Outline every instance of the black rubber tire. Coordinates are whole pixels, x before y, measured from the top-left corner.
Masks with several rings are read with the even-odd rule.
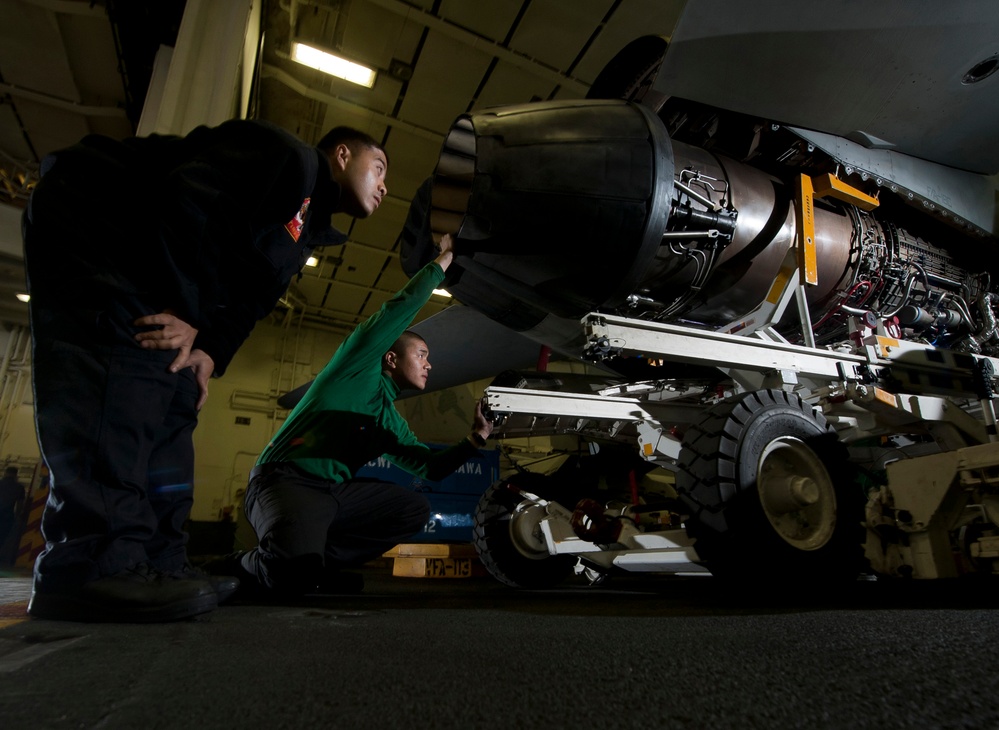
[[[525,499],[520,493],[520,488],[549,500],[553,498],[550,481],[546,476],[526,472],[522,472],[495,483],[488,488],[479,501],[474,519],[473,540],[481,561],[491,575],[501,582],[512,587],[528,589],[542,589],[554,587],[572,574],[575,559],[569,556],[530,557],[524,554],[516,545],[511,535],[511,518],[516,508]]]
[[[823,415],[795,395],[779,390],[762,390],[737,395],[713,407],[686,432],[683,440],[676,486],[681,502],[690,513],[686,525],[700,558],[713,574],[727,578],[799,585],[836,584],[855,579],[863,569],[864,511],[865,498],[843,445]],[[793,447],[808,456],[809,452],[821,462],[814,473],[820,476],[824,468],[835,500],[827,534],[821,533],[816,543],[804,549],[783,538],[767,517],[757,486],[757,470],[766,449],[790,439]],[[805,529],[811,529],[804,517]]]

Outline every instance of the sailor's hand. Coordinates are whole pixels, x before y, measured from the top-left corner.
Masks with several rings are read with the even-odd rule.
[[[200,410],[206,401],[208,394],[208,382],[214,371],[214,361],[212,357],[202,350],[197,349],[192,351],[187,361],[186,367],[190,367],[193,370],[199,390],[199,398],[195,409]]]
[[[493,422],[484,414],[484,400],[480,399],[476,404],[473,422],[471,430],[480,436],[483,441],[489,438],[493,430]]]
[[[446,271],[453,258],[454,241],[451,234],[444,234],[436,247],[439,253],[436,259],[437,263],[441,266],[442,270]]]
[[[159,329],[139,333],[135,335],[135,340],[145,349],[171,350],[176,349],[180,351],[169,367],[169,372],[177,372],[184,367],[191,353],[191,349],[198,333],[197,329],[168,310],[161,313],[143,316],[135,320],[134,324],[138,326],[159,326]]]

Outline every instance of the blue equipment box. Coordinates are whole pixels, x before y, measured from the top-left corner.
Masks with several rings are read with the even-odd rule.
[[[407,542],[472,542],[473,518],[479,499],[484,492],[499,477],[499,452],[495,450],[483,450],[478,457],[471,458],[451,475],[440,481],[435,482],[415,476],[393,464],[383,457],[373,460],[357,471],[356,476],[395,483],[423,494],[430,500],[431,516],[422,531]],[[433,449],[442,449],[447,447],[439,445],[429,445]]]

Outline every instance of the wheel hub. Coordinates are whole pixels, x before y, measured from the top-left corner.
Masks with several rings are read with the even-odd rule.
[[[543,559],[550,556],[540,524],[547,515],[547,510],[541,505],[524,502],[517,506],[511,517],[510,524],[510,535],[511,541],[518,551],[526,557],[536,559]]]
[[[815,453],[800,439],[793,437],[781,437],[769,443],[758,461],[757,485],[764,514],[779,536],[788,543],[801,550],[815,550],[826,544],[832,536],[836,525],[836,499],[834,487],[827,471]]]

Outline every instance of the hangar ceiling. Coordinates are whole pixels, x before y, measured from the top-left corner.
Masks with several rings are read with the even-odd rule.
[[[375,215],[364,221],[336,218],[335,224],[350,235],[347,244],[326,250],[290,289],[287,302],[314,324],[350,330],[406,282],[395,251],[397,238],[416,188],[433,170],[445,132],[459,114],[484,107],[540,100],[580,98],[609,59],[632,39],[645,34],[671,35],[684,0],[264,0],[262,7],[263,44],[252,116],[274,122],[312,143],[337,123],[359,127],[384,142],[390,155],[389,196]],[[42,156],[93,132],[119,137],[133,134],[156,48],[175,39],[184,0],[2,0],[0,6],[0,166],[3,170],[3,215],[0,219],[0,322],[24,325],[27,307],[13,297],[24,288],[17,219]],[[378,70],[375,86],[367,90],[292,62],[288,57],[291,37],[322,45]],[[420,315],[425,318],[448,305],[448,300],[436,296]]]

